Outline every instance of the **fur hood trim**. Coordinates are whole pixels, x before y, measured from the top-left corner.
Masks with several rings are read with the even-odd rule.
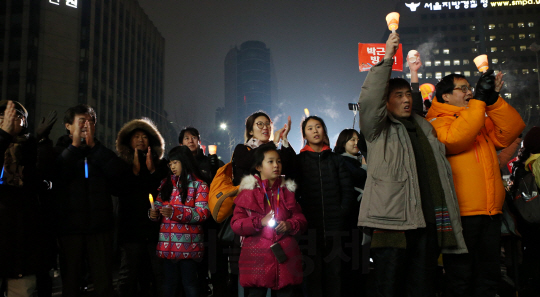
[[[240,184],[239,191],[246,190],[252,190],[256,188],[256,187],[259,188],[258,180],[255,176],[251,175],[246,175],[242,180]],[[282,182],[280,186],[281,187],[285,187],[292,193],[294,193],[297,187],[296,183],[291,179],[284,179],[284,181],[282,177]]]
[[[130,140],[131,134],[134,130],[139,129],[145,131],[149,137],[149,143],[152,151],[158,159],[162,159],[164,154],[165,142],[155,124],[149,118],[144,118],[140,119],[135,119],[125,124],[118,133],[116,143],[116,149],[120,157],[125,161],[130,164],[133,162],[133,151],[130,145]]]

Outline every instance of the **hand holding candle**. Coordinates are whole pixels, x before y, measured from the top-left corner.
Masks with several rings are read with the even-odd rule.
[[[395,33],[399,26],[399,20],[400,14],[396,12],[390,12],[386,17],[387,24],[390,31],[391,29],[392,33]]]
[[[152,195],[153,194],[149,194],[149,200],[151,205],[151,209],[154,210],[155,210],[154,201]]]
[[[483,54],[478,56],[473,60],[477,67],[480,72],[485,73],[489,68],[488,59],[487,55]]]

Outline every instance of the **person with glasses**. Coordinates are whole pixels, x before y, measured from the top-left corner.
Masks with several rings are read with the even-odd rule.
[[[52,151],[52,142],[39,139],[46,139],[56,120],[55,113],[39,124],[36,130],[39,134],[35,137],[27,131],[28,123],[28,112],[22,104],[16,101],[0,100],[0,107],[0,283],[0,287],[5,288],[8,296],[33,296],[34,291],[40,282],[38,280],[44,272],[48,275],[50,268],[50,258],[53,253],[55,240],[52,230],[49,207],[51,185],[48,181],[51,162],[55,158],[48,158]],[[51,292],[51,286],[39,286],[40,293]]]
[[[496,151],[511,145],[524,128],[525,124],[518,112],[498,94],[504,84],[502,71],[494,77],[492,69],[482,75],[473,89],[465,77],[458,74],[452,74],[444,77],[436,86],[436,97],[426,117],[436,130],[438,139],[445,145],[447,158],[451,166],[460,211],[463,233],[468,250],[468,254],[443,254],[444,266],[448,280],[446,288],[448,296],[495,296],[500,278],[500,257],[501,215],[505,194]]]

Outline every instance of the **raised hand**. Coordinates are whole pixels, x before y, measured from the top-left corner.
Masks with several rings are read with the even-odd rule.
[[[138,151],[135,147],[134,153],[133,166],[132,170],[133,170],[134,175],[139,175],[140,169],[140,163],[138,155]]]
[[[92,121],[88,121],[88,119],[85,123],[86,133],[86,141],[87,145],[91,148],[93,148],[95,144],[94,138],[95,132],[95,123]]]
[[[4,112],[4,118],[0,126],[1,129],[13,136],[15,136],[19,133],[16,130],[17,122],[17,118],[16,114],[15,105],[12,101],[8,101],[7,107],[6,108]]]
[[[399,34],[397,33],[391,33],[388,38],[387,42],[386,43],[386,48],[385,55],[384,59],[392,59],[393,57],[396,53],[398,49],[400,41]]]
[[[42,118],[36,130],[36,136],[38,140],[40,140],[48,137],[52,128],[53,127],[57,120],[57,112],[54,110],[47,115],[47,117],[42,117]]]
[[[151,148],[149,145],[146,157],[146,165],[151,174],[152,173],[155,171],[155,168],[151,152]]]

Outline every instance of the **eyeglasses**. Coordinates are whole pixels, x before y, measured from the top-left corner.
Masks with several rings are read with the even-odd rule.
[[[17,113],[15,116],[17,119],[21,120],[25,117]],[[0,120],[3,120],[4,118],[4,112],[0,112]]]
[[[256,124],[259,129],[263,129],[265,126],[269,128],[271,127],[271,123],[269,122],[264,123],[262,122],[257,122]]]
[[[181,162],[177,160],[174,160],[170,162],[169,161],[168,166],[169,168],[176,165],[181,163]]]
[[[466,92],[468,91],[474,92],[474,87],[468,86],[462,85],[464,86],[454,88],[453,90],[460,90],[464,93],[468,93]]]

